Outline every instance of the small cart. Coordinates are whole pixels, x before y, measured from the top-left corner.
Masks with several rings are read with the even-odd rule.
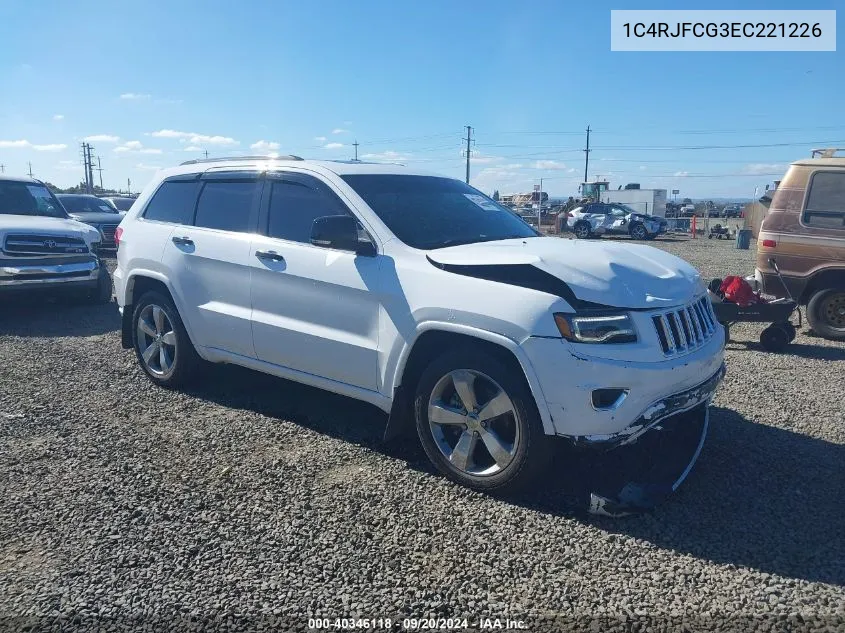
[[[732,302],[710,301],[717,319],[725,329],[725,338],[726,342],[730,340],[730,326],[735,323],[742,322],[749,322],[770,323],[760,334],[760,342],[764,349],[771,352],[781,352],[797,337],[797,327],[792,323],[792,314],[796,311],[798,319],[797,326],[802,327],[802,317],[798,303],[790,295],[788,299],[780,299],[770,302],[754,304],[744,307]],[[714,279],[710,284],[710,292],[716,294],[721,284],[721,280]],[[769,262],[781,280],[780,272],[775,261],[772,258]]]
[[[718,239],[730,239],[730,232],[728,227],[724,227],[718,223],[711,227],[708,235],[708,239],[713,239],[714,237]]]

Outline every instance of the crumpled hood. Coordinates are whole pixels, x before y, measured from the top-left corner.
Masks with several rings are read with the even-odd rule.
[[[469,244],[428,251],[428,258],[437,263],[452,266],[531,265],[552,275],[566,283],[578,299],[599,304],[628,308],[645,309],[666,307],[685,303],[704,290],[698,271],[682,259],[653,247],[620,242],[569,240],[552,237],[541,237]]]

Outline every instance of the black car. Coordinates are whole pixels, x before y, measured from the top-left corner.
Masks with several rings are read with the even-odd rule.
[[[94,227],[100,231],[102,237],[101,248],[112,249],[116,248],[114,237],[116,229],[125,214],[110,203],[93,195],[79,194],[57,194],[57,197],[71,217]]]
[[[130,209],[136,198],[121,196],[108,196],[101,199],[110,202],[118,211],[126,212]]]

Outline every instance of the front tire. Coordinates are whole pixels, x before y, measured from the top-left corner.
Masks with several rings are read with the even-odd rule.
[[[462,485],[478,490],[508,494],[525,488],[537,479],[548,467],[551,451],[551,439],[546,436],[532,395],[522,375],[485,351],[466,348],[444,353],[429,364],[418,382],[415,398],[415,420],[421,444],[434,466],[448,478]]]
[[[151,381],[160,386],[171,388],[186,385],[195,374],[200,364],[199,358],[175,306],[170,298],[156,291],[150,291],[141,296],[133,312],[132,325],[133,346],[140,365]]]
[[[574,233],[577,239],[589,239],[591,236],[591,228],[589,224],[585,222],[575,224]]]
[[[845,340],[845,288],[826,288],[814,293],[807,305],[807,317],[812,330],[817,334],[825,338],[835,340]]]
[[[89,299],[91,303],[100,304],[105,304],[110,302],[112,298],[112,279],[107,269],[104,264],[101,264],[96,289],[91,292]]]

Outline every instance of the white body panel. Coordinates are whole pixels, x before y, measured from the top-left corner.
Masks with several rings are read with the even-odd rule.
[[[668,358],[661,349],[651,318],[657,312],[685,305],[706,292],[696,270],[682,260],[656,249],[640,245],[536,237],[474,244],[424,251],[409,247],[395,237],[361,198],[338,176],[347,173],[415,173],[402,167],[331,163],[271,161],[264,169],[306,171],[322,180],[345,202],[371,235],[378,251],[375,258],[255,235],[235,234],[207,243],[196,227],[173,227],[172,234],[185,234],[195,239],[196,254],[178,253],[169,238],[151,235],[150,223],[138,217],[157,183],[144,192],[121,225],[124,229],[115,277],[117,300],[121,306],[131,304],[132,274],[157,278],[170,288],[191,337],[207,360],[235,363],[368,401],[388,411],[414,343],[426,332],[434,330],[462,334],[495,343],[510,351],[523,368],[547,433],[574,436],[621,433],[638,419],[655,399],[676,393],[708,378],[722,363],[722,329],[717,325],[711,339],[693,352]],[[536,269],[567,284],[577,300],[629,310],[640,336],[636,344],[576,345],[563,340],[552,316],[556,312],[573,313],[577,307],[553,293],[449,271],[449,266],[495,266],[504,264]],[[632,390],[623,408],[611,413],[590,408],[589,390],[602,387],[620,387]],[[190,165],[165,172],[159,177],[207,170],[206,165]],[[262,163],[245,159],[220,168],[262,169]],[[256,257],[256,250],[281,253],[285,262],[268,262]]]

